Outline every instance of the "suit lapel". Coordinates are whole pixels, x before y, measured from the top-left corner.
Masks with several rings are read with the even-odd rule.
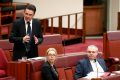
[[[35,22],[33,18],[32,23],[32,35],[34,35],[35,31]]]
[[[24,35],[26,35],[26,30],[24,18],[22,18],[21,23],[21,33]]]
[[[106,71],[105,66],[102,60],[98,59],[97,60],[98,62],[105,72],[105,69]]]
[[[87,61],[89,68],[90,71],[93,71],[92,66],[89,59],[87,59]]]

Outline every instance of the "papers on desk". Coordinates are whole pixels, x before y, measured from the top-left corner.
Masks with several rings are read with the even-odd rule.
[[[91,72],[85,77],[83,77],[88,79],[95,78],[99,78],[109,76],[111,74],[108,72],[97,72],[99,73],[95,72]]]
[[[28,60],[45,60],[46,62],[46,57],[37,57],[33,58],[29,58]]]
[[[114,71],[111,73],[115,74],[119,74],[120,76],[120,71]]]

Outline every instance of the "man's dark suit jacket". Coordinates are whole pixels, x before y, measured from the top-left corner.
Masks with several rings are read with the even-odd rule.
[[[21,59],[23,56],[27,56],[28,58],[37,57],[38,55],[38,50],[37,45],[41,43],[43,40],[43,36],[41,30],[40,21],[36,19],[33,19],[32,22],[32,36],[30,42],[31,40],[30,44],[31,48],[30,46],[30,51],[26,54],[25,42],[24,44],[23,42],[23,38],[26,34],[26,30],[24,18],[21,18],[13,22],[13,24],[9,39],[10,42],[14,43],[13,54],[13,60]],[[39,40],[38,44],[35,44],[34,37],[33,38],[34,34],[38,39]]]
[[[59,80],[58,76],[53,72],[49,63],[50,62],[45,62],[42,67],[41,72],[42,70],[42,80]],[[58,73],[54,64],[53,66],[57,73]]]
[[[75,74],[74,76],[75,80],[78,80],[76,79],[81,78],[87,76],[88,73],[92,71],[93,71],[90,61],[87,57],[86,59],[80,60],[77,64]],[[107,69],[105,62],[102,58],[98,58],[97,60],[98,62],[105,72],[108,71],[108,67]]]

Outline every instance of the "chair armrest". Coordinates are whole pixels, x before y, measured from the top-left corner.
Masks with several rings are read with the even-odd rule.
[[[110,58],[106,58],[105,61],[108,68],[109,68],[114,66],[115,70],[119,70],[120,68],[120,62],[119,58],[115,57],[108,57]]]
[[[119,64],[120,62],[119,58],[115,57],[110,57],[105,60],[107,60],[111,62],[113,64]]]

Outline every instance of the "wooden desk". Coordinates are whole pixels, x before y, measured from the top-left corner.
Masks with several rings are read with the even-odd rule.
[[[46,60],[44,59],[35,60],[37,59],[32,59],[29,61],[24,62],[22,61],[15,61],[9,62],[8,67],[8,74],[16,78],[16,80],[42,80],[41,77],[41,67],[43,63]],[[59,69],[58,73],[59,72],[60,73],[59,78],[60,76],[60,80],[62,80],[64,76],[64,79],[65,80],[72,80],[71,77],[68,76],[72,76],[72,78],[74,74],[72,74],[72,71],[75,70],[75,66],[78,61],[78,60],[82,59],[86,57],[86,53],[74,53],[72,54],[68,54],[60,55],[57,57],[56,64],[55,64],[58,70]],[[118,80],[120,79],[120,75],[116,75],[112,76],[109,76],[105,78],[102,78],[102,80]],[[86,79],[82,78],[84,79],[79,79],[82,80],[89,80],[91,79]],[[70,61],[71,60],[73,61]],[[61,75],[62,74],[64,75]]]
[[[28,75],[26,74],[29,73],[30,68],[29,67],[30,64],[29,63],[31,62],[27,61],[26,62],[20,61],[11,61],[13,62],[9,62],[8,65],[8,75],[14,76],[16,80],[30,80]]]
[[[32,79],[31,75],[32,76],[31,73],[32,72],[33,68],[32,68],[32,62],[34,62],[34,61],[39,61],[39,60],[34,60],[34,59],[33,60],[29,60],[29,61],[27,60],[27,61],[12,61],[8,63],[8,75],[11,75],[11,76],[15,77],[16,80],[34,80],[34,79]],[[41,61],[41,60],[40,60]],[[39,66],[38,67],[39,67]]]

